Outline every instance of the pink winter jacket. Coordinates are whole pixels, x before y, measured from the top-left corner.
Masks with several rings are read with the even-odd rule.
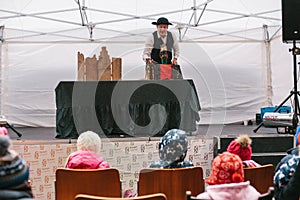
[[[211,185],[207,186],[206,192],[202,193],[197,196],[197,198],[202,199],[224,200],[256,200],[259,198],[260,194],[253,186],[251,186],[249,181],[245,181],[247,182],[235,183],[214,185]]]
[[[108,163],[105,161],[103,159],[100,155],[95,153],[96,152],[88,151],[84,151],[80,150],[73,153],[69,156],[66,164],[66,168],[81,169],[91,169],[104,168],[108,168],[110,167]]]

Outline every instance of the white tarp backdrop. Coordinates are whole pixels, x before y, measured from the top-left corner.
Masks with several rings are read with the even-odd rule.
[[[102,46],[106,46],[111,57],[121,57],[123,65],[123,80],[144,78],[144,64],[142,60],[142,53],[145,39],[156,27],[150,23],[163,16],[168,18],[174,25],[168,29],[176,33],[180,41],[181,54],[179,61],[185,78],[193,79],[196,85],[201,106],[201,124],[231,123],[255,118],[255,114],[259,112],[261,107],[280,104],[289,94],[293,87],[293,58],[289,50],[293,45],[283,43],[281,37],[281,1],[267,0],[183,0],[161,1],[155,0],[149,1],[137,0],[115,1],[92,0],[80,1],[76,0],[52,1],[24,0],[1,1],[0,15],[1,63],[1,114],[5,115],[10,123],[23,126],[32,126],[55,127],[55,88],[60,81],[77,80],[77,51],[83,52],[87,56],[98,55]]]

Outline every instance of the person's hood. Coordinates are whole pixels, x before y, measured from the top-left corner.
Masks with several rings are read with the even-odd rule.
[[[260,194],[253,186],[251,186],[249,181],[245,181],[247,182],[235,183],[214,185],[211,185],[207,186],[207,192],[202,195],[201,194],[196,197],[198,198],[202,198],[204,197],[215,200],[256,200],[259,198]]]
[[[299,155],[299,152],[298,147],[293,147],[295,148],[291,148],[287,150],[287,153],[290,154],[295,155]]]
[[[162,137],[159,143],[159,154],[160,160],[164,162],[167,165],[171,165],[175,163],[182,162],[183,162],[187,154],[188,142],[187,136],[185,131],[177,129],[171,129]]]
[[[105,161],[104,161],[102,157],[94,152],[90,151],[77,151],[70,155],[68,161],[66,165],[67,168],[80,169],[91,169],[104,168],[108,168],[110,167],[108,163]]]

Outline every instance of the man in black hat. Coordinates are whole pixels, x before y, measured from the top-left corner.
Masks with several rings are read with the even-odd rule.
[[[168,31],[168,26],[173,24],[169,22],[167,18],[162,17],[157,20],[157,22],[152,22],[152,24],[157,26],[157,30],[152,33],[152,34],[147,40],[145,44],[145,48],[143,54],[143,60],[147,62],[152,62],[162,64],[172,64],[177,65],[177,59],[179,56],[179,50],[178,39],[177,41],[176,35],[171,32]],[[166,63],[162,63],[161,55],[162,49],[163,49],[166,48]],[[174,53],[172,56],[172,51],[172,49]]]

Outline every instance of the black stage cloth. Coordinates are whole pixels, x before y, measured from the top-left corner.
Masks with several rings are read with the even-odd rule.
[[[80,133],[84,131],[91,130],[103,135],[111,137],[123,135],[134,136],[142,136],[147,137],[164,134],[170,129],[175,128],[179,128],[188,132],[196,131],[196,121],[200,120],[199,114],[200,106],[197,93],[194,85],[193,80],[123,80],[121,81],[64,81],[59,83],[55,90],[56,94],[56,138],[77,138]]]

